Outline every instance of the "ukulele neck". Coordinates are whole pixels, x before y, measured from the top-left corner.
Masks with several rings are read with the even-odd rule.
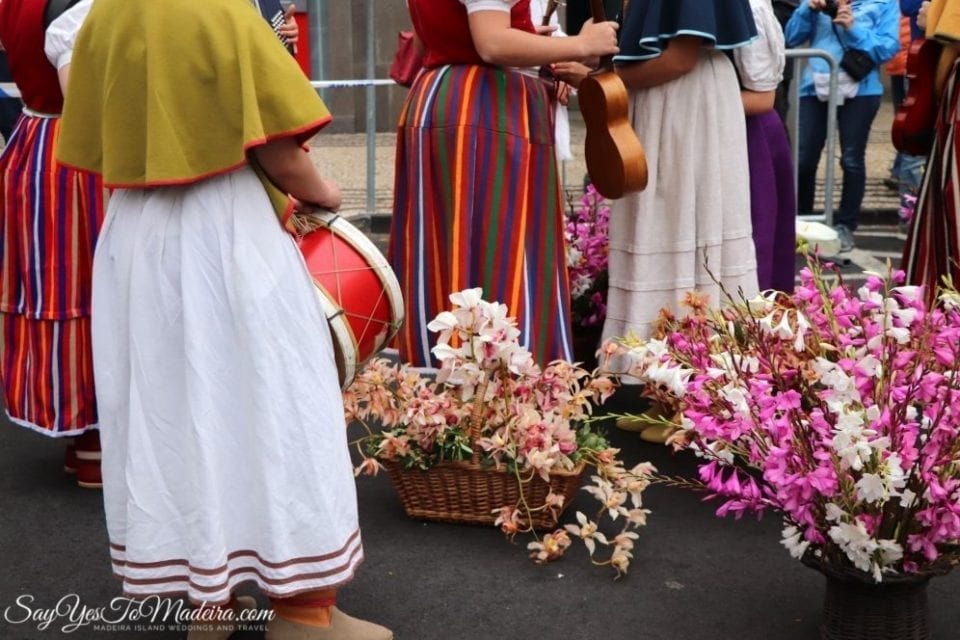
[[[604,4],[604,0],[591,0],[591,9],[592,19],[594,23],[599,23],[607,20]],[[601,58],[597,71],[606,71],[613,70],[613,55],[606,55]],[[623,0],[623,7],[625,13],[626,5],[628,0]]]

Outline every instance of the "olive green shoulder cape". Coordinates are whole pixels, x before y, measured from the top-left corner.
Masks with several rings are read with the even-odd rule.
[[[935,38],[950,44],[960,43],[960,1],[954,0],[933,0],[927,12],[927,24],[926,35],[930,38]]]
[[[107,187],[138,188],[187,184],[237,168],[248,162],[247,150],[274,138],[292,136],[303,144],[332,118],[303,73],[256,9],[246,0],[97,0],[89,13],[74,50],[57,154],[62,164],[101,174]],[[286,210],[286,196],[264,180],[277,211]]]

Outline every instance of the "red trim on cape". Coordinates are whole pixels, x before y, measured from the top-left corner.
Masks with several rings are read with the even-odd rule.
[[[197,183],[209,178],[230,173],[249,163],[244,159],[236,164],[193,177],[145,182],[129,183],[110,182],[104,181],[104,186],[111,189],[143,189],[159,187],[182,186]],[[245,155],[252,149],[277,139],[300,136],[312,131],[308,139],[317,133],[334,119],[331,114],[324,118],[313,122],[301,128],[295,129],[253,140],[245,144],[243,148]],[[99,173],[95,171],[57,160],[63,166],[84,173]]]

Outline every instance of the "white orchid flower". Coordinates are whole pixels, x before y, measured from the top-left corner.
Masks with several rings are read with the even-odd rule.
[[[883,479],[880,475],[872,473],[866,473],[856,482],[857,493],[858,499],[868,503],[878,502],[886,499],[887,495],[887,490]]]
[[[794,526],[788,526],[783,529],[781,544],[787,548],[793,558],[798,559],[802,557],[809,545],[809,541],[802,539],[802,533]]]
[[[437,331],[455,329],[458,325],[458,321],[455,315],[449,311],[441,311],[427,326],[430,331]]]
[[[781,340],[789,340],[794,337],[794,333],[793,329],[790,325],[788,312],[784,311],[778,324],[773,330],[773,334]]]
[[[899,344],[907,344],[910,340],[911,334],[909,328],[903,327],[892,327],[885,330],[885,335],[891,337]]]
[[[804,351],[806,347],[805,340],[806,332],[810,329],[811,325],[802,312],[796,312],[797,326],[796,337],[793,346],[795,352],[799,353]]]
[[[947,311],[952,311],[960,308],[960,292],[952,291],[943,291],[939,296],[939,300]]]
[[[769,313],[774,308],[776,298],[780,293],[775,290],[764,291],[759,293],[747,302],[749,308],[752,313],[756,315],[765,314]]]
[[[872,291],[865,286],[863,286],[858,289],[858,296],[863,302],[872,303],[881,308],[884,306],[884,297],[880,292]]]
[[[922,292],[922,288],[915,285],[904,285],[892,288],[891,292],[900,295],[905,300],[909,302],[914,302],[920,299]]]
[[[483,292],[482,288],[472,288],[449,294],[449,300],[455,305],[464,308],[472,308],[477,306],[483,299]]]
[[[918,311],[914,308],[901,308],[890,312],[898,319],[904,327],[911,327],[918,317]]]
[[[901,506],[906,509],[912,507],[916,500],[916,493],[909,489],[904,489],[900,494],[899,499]]]
[[[825,515],[826,521],[837,522],[842,520],[847,516],[846,512],[834,503],[828,503],[824,506],[826,511]]]
[[[861,359],[856,365],[857,369],[867,375],[878,379],[882,377],[882,365],[880,360],[876,356],[869,354]]]

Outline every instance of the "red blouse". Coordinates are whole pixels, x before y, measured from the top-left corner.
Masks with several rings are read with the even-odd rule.
[[[1,0],[0,5],[0,40],[7,52],[11,74],[21,93],[23,102],[31,109],[43,113],[58,114],[62,111],[63,101],[57,71],[44,54],[45,32],[43,20],[47,0]]]
[[[473,43],[470,32],[466,7],[458,0],[408,0],[410,15],[417,34],[425,48],[424,66],[430,68],[448,64],[484,64]],[[530,16],[530,0],[520,0],[511,8],[511,27],[534,33],[535,29]]]

